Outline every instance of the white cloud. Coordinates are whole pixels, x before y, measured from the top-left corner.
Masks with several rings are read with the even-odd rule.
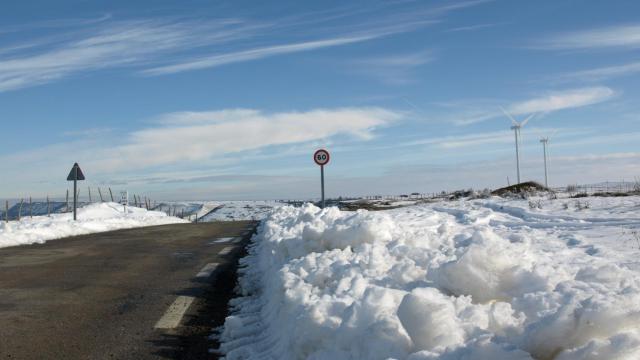
[[[541,41],[536,44],[536,47],[548,49],[584,49],[607,48],[630,48],[634,49],[640,47],[640,25],[635,24],[629,25],[620,25],[567,33],[554,36],[547,40]]]
[[[498,101],[484,101],[480,104],[463,105],[459,102],[445,105],[446,107],[458,109],[464,108],[464,110],[451,113],[445,115],[439,118],[458,125],[468,125],[477,123],[504,116],[498,107],[503,106],[513,115],[525,115],[535,113],[548,113],[563,110],[583,107],[607,101],[613,98],[617,93],[609,87],[601,86],[596,87],[589,87],[569,89],[558,91],[551,91],[541,95],[526,100],[513,102],[505,106]]]
[[[26,47],[12,46],[7,49],[1,49],[9,54],[0,59],[0,92],[47,83],[80,72],[122,66],[137,66],[145,64],[161,55],[208,45],[217,44],[248,36],[261,27],[254,24],[246,24],[230,18],[217,21],[202,22],[194,21],[176,22],[156,20],[147,20],[114,22],[68,41],[49,43],[45,42]]]
[[[410,31],[439,22],[437,18],[450,12],[482,4],[485,0],[450,2],[442,6],[431,7],[418,3],[381,3],[369,8],[355,7],[341,7],[267,21],[227,18],[195,20],[186,18],[147,19],[123,21],[117,20],[110,15],[88,20],[76,19],[33,23],[10,27],[0,27],[0,34],[24,33],[22,29],[49,28],[57,30],[53,34],[37,38],[22,37],[16,41],[5,41],[6,46],[0,47],[0,92],[48,83],[82,72],[118,67],[146,67],[142,74],[159,75],[213,67],[286,54],[352,44]],[[280,40],[281,44],[274,44],[274,36]]]
[[[485,24],[480,24],[465,26],[458,27],[445,30],[445,32],[460,32],[473,31],[487,28],[494,27],[499,24],[493,23],[489,23]]]
[[[528,100],[512,104],[508,108],[511,113],[518,114],[526,114],[544,112],[548,112],[566,109],[582,107],[602,102],[610,99],[616,94],[613,90],[607,87],[592,87],[566,90],[555,92],[551,92],[546,95]]]
[[[348,68],[350,73],[359,73],[376,78],[385,83],[392,84],[404,84],[414,81],[413,70],[418,67],[434,61],[435,57],[432,51],[425,50],[417,52],[374,57],[351,61]]]
[[[216,67],[228,64],[249,61],[283,54],[300,52],[355,43],[374,39],[394,33],[392,32],[377,32],[371,34],[340,37],[296,43],[256,48],[242,51],[213,55],[181,63],[153,68],[142,71],[143,74],[150,75],[161,75],[194,70]]]
[[[105,159],[99,162],[107,169],[121,169],[130,166],[146,167],[170,164],[182,161],[192,162],[209,159],[218,156],[277,145],[301,143],[316,140],[326,139],[336,135],[345,134],[364,140],[372,139],[373,135],[372,130],[400,119],[402,115],[396,112],[379,108],[343,108],[341,109],[320,109],[304,112],[290,112],[267,114],[255,110],[237,109],[198,113],[190,112],[165,115],[160,120],[165,126],[138,131],[131,134],[126,144],[114,149],[109,149],[105,154]]]
[[[586,70],[578,71],[566,74],[560,76],[561,79],[566,80],[596,81],[638,73],[640,72],[640,62],[634,62],[626,64],[604,67]]]
[[[405,114],[380,108],[337,108],[271,113],[248,109],[236,109],[202,112],[181,112],[162,115],[152,127],[129,133],[113,131],[110,136],[86,137],[26,151],[0,156],[0,163],[4,165],[3,180],[7,180],[3,193],[15,195],[24,192],[47,188],[59,191],[70,166],[79,161],[88,179],[85,185],[108,182],[113,178],[132,179],[142,174],[146,177],[161,176],[166,173],[168,177],[178,178],[205,170],[215,169],[216,173],[227,173],[231,171],[245,171],[260,161],[279,163],[278,156],[284,153],[290,156],[290,147],[311,146],[325,146],[337,139],[351,138],[357,141],[366,141],[375,137],[375,130],[401,120]],[[281,164],[278,168],[280,172],[286,165]]]

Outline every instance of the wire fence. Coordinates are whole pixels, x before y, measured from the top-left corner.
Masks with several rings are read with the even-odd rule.
[[[636,193],[640,192],[640,179],[639,181],[627,182],[608,182],[596,184],[588,184],[584,185],[576,184],[570,184],[566,186],[553,188],[553,190],[559,193],[580,194],[594,195],[595,194],[623,194]]]
[[[73,190],[68,190],[61,195],[38,197],[27,196],[8,199],[3,199],[0,205],[0,220],[5,222],[12,221],[19,221],[25,217],[44,216],[73,212]],[[121,203],[121,192],[108,187],[79,187],[77,190],[77,205],[80,207],[95,203],[114,202]],[[148,210],[152,210],[158,206],[158,203],[146,196],[135,194],[130,194],[128,198],[128,206],[143,208]]]

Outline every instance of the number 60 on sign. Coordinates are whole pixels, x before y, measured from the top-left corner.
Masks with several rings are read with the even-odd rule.
[[[330,155],[328,151],[323,149],[319,149],[321,150],[317,150],[314,154],[314,160],[317,165],[322,166],[328,164],[330,159]]]

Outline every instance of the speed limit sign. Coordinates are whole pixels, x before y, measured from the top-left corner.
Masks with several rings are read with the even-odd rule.
[[[314,160],[317,165],[322,166],[326,165],[329,161],[330,159],[330,155],[328,151],[323,149],[319,149],[321,150],[317,150],[314,154]]]
[[[324,149],[319,149],[314,153],[313,157],[316,164],[320,166],[321,170],[321,205],[323,209],[325,206],[325,202],[324,179],[324,165],[328,164],[330,159],[330,155],[328,151]]]

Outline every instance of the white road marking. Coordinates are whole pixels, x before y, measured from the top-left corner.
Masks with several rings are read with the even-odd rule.
[[[230,246],[228,246],[224,248],[218,253],[221,255],[227,255],[233,251],[234,247]]]
[[[207,263],[202,269],[196,276],[196,278],[209,278],[213,272],[217,267],[220,264],[216,263]]]
[[[156,329],[172,329],[178,327],[184,315],[188,309],[195,299],[194,297],[186,296],[179,296],[169,307],[163,316],[158,321],[155,326]]]
[[[213,243],[225,243],[230,241],[234,238],[232,237],[224,237],[213,241]]]
[[[235,238],[233,241],[232,239],[232,243],[236,244],[241,242],[242,240],[242,238],[239,237]]]

